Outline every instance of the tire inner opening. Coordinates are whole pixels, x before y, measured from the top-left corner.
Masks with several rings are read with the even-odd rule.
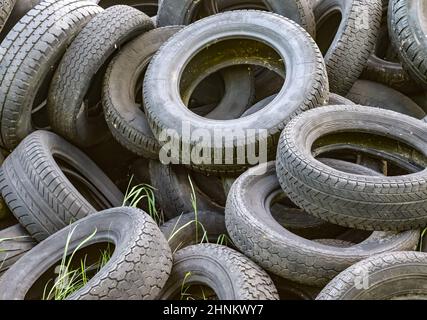
[[[312,147],[312,153],[314,157],[333,158],[360,164],[368,167],[387,176],[399,176],[422,171],[427,168],[427,157],[422,153],[413,147],[401,141],[379,135],[368,133],[343,132],[326,135],[315,141]]]
[[[112,243],[104,242],[93,244],[85,247],[75,252],[69,250],[66,258],[55,262],[51,267],[42,274],[32,286],[26,294],[25,300],[63,300],[80,289],[102,269],[111,257],[114,251],[115,247]]]
[[[331,11],[320,18],[318,24],[316,34],[316,41],[323,55],[325,56],[328,50],[332,44],[334,40],[339,29],[340,25],[342,21],[342,15],[341,11],[337,7],[337,9]]]

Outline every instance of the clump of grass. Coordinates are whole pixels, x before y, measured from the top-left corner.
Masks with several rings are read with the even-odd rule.
[[[95,264],[88,266],[86,262],[87,256],[84,257],[80,262],[78,268],[72,269],[71,267],[75,254],[96,235],[97,230],[95,229],[93,233],[83,240],[79,244],[73,251],[70,256],[68,254],[70,242],[73,234],[77,226],[75,226],[68,235],[60,265],[55,270],[58,274],[58,275],[50,289],[48,289],[51,279],[46,283],[43,294],[42,300],[63,300],[70,296],[70,295],[84,287],[90,279],[87,274],[93,271],[98,272],[103,268],[110,259],[112,254],[109,244],[106,249],[101,252],[100,260]]]
[[[423,250],[423,241],[425,236],[427,232],[427,228],[425,228],[422,232],[420,236],[420,238],[418,247],[420,252],[424,251]]]
[[[131,187],[133,178],[132,176],[127,187],[125,197],[123,202],[123,206],[127,206],[137,208],[142,200],[146,199],[148,209],[148,213],[159,226],[164,222],[163,214],[158,212],[156,208],[156,201],[154,192],[155,188],[147,184],[139,184]]]
[[[198,287],[201,295],[200,296],[195,294],[196,293],[189,293],[189,290],[194,287],[194,286],[187,283],[191,276],[192,276],[192,272],[187,272],[182,282],[181,287],[181,295],[180,299],[183,300],[208,300],[204,290],[203,286],[195,286]]]

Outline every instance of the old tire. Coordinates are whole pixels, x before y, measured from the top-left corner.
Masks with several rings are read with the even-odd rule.
[[[66,138],[73,143],[82,147],[87,147],[95,145],[108,137],[109,131],[100,107],[91,114],[90,110],[100,103],[101,89],[96,87],[95,75],[99,72],[103,73],[102,67],[119,46],[140,34],[154,28],[150,18],[143,13],[129,6],[113,6],[98,15],[87,24],[71,44],[61,61],[52,81],[48,98],[48,107],[49,117],[53,131]]]
[[[330,83],[330,88],[332,92],[345,96],[355,82],[361,75],[374,48],[380,27],[382,7],[381,0],[363,1],[365,0],[349,0],[345,1],[337,0],[322,0],[316,6],[314,11],[316,19],[317,29],[317,36],[316,40],[324,56]],[[339,16],[343,17],[339,20]]]
[[[82,28],[91,18],[103,10],[92,1],[60,0],[45,0],[32,9],[16,24],[3,41],[0,47],[0,105],[1,115],[0,119],[1,135],[0,143],[4,148],[12,149],[33,130],[32,115],[33,108],[40,104],[46,99],[48,86],[55,65],[59,62],[67,47]],[[27,32],[21,32],[24,28]]]
[[[2,196],[13,213],[20,223],[36,240],[41,241],[75,221],[99,210],[122,205],[123,195],[106,175],[81,151],[58,136],[52,133],[44,131],[36,131],[25,139],[5,161],[2,167],[0,184]]]
[[[124,207],[111,209],[91,215],[63,229],[40,243],[16,263],[0,280],[0,300],[24,299],[32,286],[43,273],[60,261],[64,253],[67,237],[71,234],[67,253],[72,253],[87,237],[94,233],[93,237],[83,247],[99,243],[112,243],[115,247],[113,254],[104,267],[82,288],[70,295],[67,299],[75,300],[154,299],[168,279],[172,264],[172,255],[166,240],[153,220],[143,211],[136,209]],[[16,285],[16,279],[21,279],[19,285]]]
[[[260,166],[250,170],[237,179],[230,192],[226,208],[226,224],[228,232],[236,247],[266,270],[284,278],[300,283],[317,286],[321,286],[326,284],[341,271],[358,261],[377,253],[404,250],[414,250],[418,243],[420,231],[410,231],[400,234],[376,232],[363,242],[348,248],[339,248],[335,246],[326,245],[297,236],[278,224],[267,210],[273,194],[279,186],[275,172],[275,162],[269,162],[266,175],[259,175],[264,168]]]
[[[209,286],[215,293],[220,300],[277,300],[278,296],[277,291],[271,279],[266,272],[250,260],[240,253],[227,247],[213,244],[201,244],[190,246],[180,250],[174,254],[174,261],[170,277],[159,297],[161,300],[172,299],[179,293],[187,273],[192,272],[185,282],[188,285],[195,283]]]
[[[27,252],[33,248],[36,244],[35,240],[28,234],[24,228],[18,224],[7,228],[0,231],[0,277],[15,263]]]
[[[388,110],[359,106],[328,106],[309,111],[291,121],[282,134],[279,145],[276,165],[280,184],[292,201],[312,215],[336,224],[357,229],[371,230],[396,231],[422,228],[427,225],[427,169],[407,175],[382,177],[363,176],[345,173],[334,169],[314,159],[311,149],[314,141],[333,133],[342,132],[369,132],[369,135],[387,137],[392,141],[403,142],[410,146],[413,153],[418,152],[422,158],[427,156],[427,127],[425,123],[414,118]],[[367,140],[366,136],[361,140]]]
[[[425,88],[427,88],[427,2],[418,0],[390,0],[388,22],[391,41],[397,52],[404,66],[409,73],[417,82]]]
[[[426,116],[426,112],[408,97],[393,89],[384,85],[370,81],[364,80],[358,80],[353,86],[347,96],[351,100],[360,105],[375,107],[394,111],[414,117],[418,119],[422,119]]]
[[[425,275],[427,271],[427,254],[422,252],[408,252],[392,252],[374,256],[360,262],[350,267],[341,273],[335,278],[321,291],[315,300],[419,300],[425,300],[427,295]]]
[[[160,140],[162,145],[166,144],[167,134],[171,129],[176,135],[175,143],[170,144],[173,161],[185,164],[192,168],[205,173],[217,175],[226,174],[238,174],[250,166],[248,157],[239,160],[234,156],[239,148],[249,151],[257,149],[257,145],[264,143],[270,157],[275,154],[277,137],[289,119],[305,110],[313,108],[326,101],[328,94],[328,83],[324,64],[320,52],[314,42],[301,27],[287,19],[271,13],[254,11],[233,11],[202,19],[187,27],[168,41],[153,59],[147,71],[144,86],[145,110],[155,137]],[[283,64],[277,54],[288,57],[286,64],[287,81],[275,100],[260,112],[247,117],[225,121],[217,121],[204,119],[188,111],[177,91],[178,79],[170,79],[169,74],[186,70],[195,63],[210,59],[222,45],[226,47],[222,61],[214,66],[208,64],[203,66],[212,72],[230,65],[243,64],[265,65],[264,53],[268,58],[269,67],[283,74]],[[208,134],[209,146],[203,142],[197,143],[186,138],[182,131],[188,123],[193,131],[199,129]],[[190,152],[197,153],[199,147],[210,153],[209,159],[194,160],[188,159],[187,146]],[[248,128],[257,133],[260,129],[267,130],[267,137],[261,138],[247,139],[246,134]],[[195,59],[188,59],[191,55],[210,44],[209,51]],[[250,51],[261,44],[263,49],[247,57],[244,52]],[[219,133],[227,132],[227,139],[213,139]],[[233,33],[233,44],[221,41],[229,38]],[[222,158],[214,158],[218,154],[212,150],[221,150]],[[243,56],[236,56],[236,52],[244,49]],[[263,44],[246,39],[262,39]],[[275,52],[264,44],[274,44]],[[170,90],[170,95],[161,94],[165,90]],[[230,153],[233,158],[224,160]],[[212,44],[212,38],[219,46]],[[293,101],[284,105],[283,101]]]
[[[223,0],[219,1],[210,2],[213,6],[209,7],[209,2],[207,6],[208,7],[207,14],[216,14],[221,11],[239,10],[248,9],[258,9],[267,8],[267,10],[284,16],[294,21],[303,27],[309,33],[314,37],[316,32],[315,21],[312,6],[309,0],[264,0],[260,5],[259,1],[243,0]],[[189,0],[180,1],[170,0],[162,0],[159,7],[157,22],[158,26],[179,25],[187,25],[193,22],[197,19],[196,14],[201,5],[196,2]]]

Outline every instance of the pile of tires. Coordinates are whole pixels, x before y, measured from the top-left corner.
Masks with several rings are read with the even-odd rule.
[[[416,299],[427,296],[427,256],[424,238],[427,222],[427,3],[422,0],[216,0],[212,1],[172,0],[0,0],[0,144],[2,161],[0,175],[0,299],[96,300],[105,299],[257,300]]]

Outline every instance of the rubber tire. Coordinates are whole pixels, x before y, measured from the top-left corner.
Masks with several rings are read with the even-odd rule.
[[[1,0],[0,3],[0,31],[1,33],[13,9],[16,0]]]
[[[400,234],[375,232],[367,239],[361,243],[349,248],[340,248],[325,245],[299,237],[280,226],[266,210],[270,194],[280,187],[275,174],[275,162],[269,162],[267,169],[267,173],[262,175],[266,168],[260,166],[250,170],[237,179],[230,192],[226,208],[226,227],[235,246],[251,259],[268,271],[289,280],[313,286],[321,286],[325,285],[340,272],[358,261],[377,253],[402,250],[415,250],[420,236],[420,231],[410,231]]]
[[[70,237],[68,252],[73,252],[81,243],[85,239],[95,231],[94,236],[82,248],[86,247],[92,244],[108,242],[114,244],[115,249],[110,259],[102,269],[82,288],[70,295],[67,299],[72,300],[133,300],[154,299],[162,288],[169,276],[172,264],[172,255],[166,240],[155,223],[148,214],[140,210],[127,207],[106,210],[89,216],[61,230],[39,244],[12,266],[0,280],[0,300],[22,300],[35,282],[44,272],[56,263],[60,261],[64,253],[67,237]],[[19,285],[16,284],[16,279],[20,279]]]
[[[422,252],[392,252],[371,257],[356,264],[350,267],[341,273],[324,288],[317,297],[316,300],[384,300],[404,298],[408,300],[412,300],[417,298],[425,300],[427,294],[426,287],[425,275],[427,271],[427,254]],[[369,288],[363,288],[363,276],[367,277]]]
[[[191,276],[186,279],[185,284],[189,285],[195,283],[209,286],[216,294],[220,300],[278,300],[278,295],[277,290],[268,274],[253,262],[240,253],[230,248],[223,246],[211,244],[200,244],[187,247],[174,254],[174,261],[170,277],[159,296],[160,301],[170,299],[180,290],[187,273],[191,271]]]
[[[157,14],[158,8],[158,0],[101,0],[97,0],[98,5],[99,5],[104,8],[107,8],[119,4],[131,6],[143,12],[149,16],[154,18]]]
[[[370,1],[360,0],[322,0],[316,6],[314,11],[316,19],[317,29],[317,41],[319,46],[323,48],[330,86],[331,91],[340,95],[345,96],[351,88],[355,81],[359,78],[367,64],[368,59],[374,48],[380,28],[382,8],[381,0],[374,0]],[[330,35],[323,33],[330,30],[323,31],[322,26],[327,24],[330,14],[337,10],[341,12],[342,19],[337,32],[330,46],[326,50],[326,45],[322,41]],[[358,23],[365,24],[358,28]],[[365,17],[362,16],[366,13]]]
[[[387,6],[383,12],[383,17],[379,35],[375,50],[372,53],[368,60],[366,67],[361,76],[361,79],[377,82],[385,85],[405,94],[410,94],[419,91],[420,88],[417,84],[404,69],[392,45],[391,44],[388,29],[387,20],[388,2]],[[395,60],[390,58],[388,52],[392,51],[396,56]]]
[[[277,157],[277,172],[281,186],[293,202],[314,216],[336,224],[357,229],[370,230],[397,231],[421,228],[427,226],[427,169],[405,176],[372,177],[349,174],[333,169],[314,159],[310,149],[314,141],[323,136],[333,133],[351,130],[351,132],[363,132],[387,137],[408,144],[423,155],[427,157],[427,123],[408,116],[387,110],[358,106],[331,106],[309,111],[291,121],[281,135]]]
[[[265,6],[269,7],[270,11],[286,17],[294,21],[303,27],[315,39],[316,30],[315,21],[313,13],[313,9],[309,0],[262,0]],[[177,0],[162,0],[159,6],[158,17],[157,23],[159,27],[171,25],[188,25],[195,21],[191,17],[199,6],[198,4],[191,0],[175,1]],[[230,3],[234,8],[239,10],[250,9],[254,9],[249,0],[237,0],[237,4]],[[222,0],[222,2],[234,2],[229,0]],[[217,12],[213,12],[210,14],[219,13]]]
[[[385,109],[394,111],[414,117],[418,119],[422,119],[426,116],[426,112],[413,101],[409,98],[401,93],[391,88],[375,82],[364,80],[358,80],[354,85],[348,94],[347,97],[356,103],[362,105]]]
[[[40,3],[42,1],[40,0],[21,0],[17,1],[15,0],[15,4],[11,12],[9,17],[6,22],[1,32],[0,33],[0,44],[10,31],[21,18],[30,10],[36,5]]]
[[[1,193],[12,212],[21,225],[38,241],[42,241],[50,235],[62,229],[71,223],[95,212],[95,208],[69,180],[53,157],[60,159],[77,171],[98,194],[101,209],[121,206],[123,202],[123,195],[106,175],[81,151],[53,133],[42,131],[36,131],[24,139],[21,143],[5,161],[2,167],[0,179]]]
[[[331,93],[329,97],[329,101],[328,105],[355,105],[355,103],[349,99],[333,93]]]
[[[136,103],[135,91],[128,88],[136,88],[138,81],[142,76],[152,57],[167,40],[183,28],[179,26],[174,26],[154,29],[140,36],[128,44],[121,50],[110,64],[104,77],[103,92],[102,96],[103,100],[104,114],[109,128],[116,140],[129,150],[138,155],[150,159],[159,159],[160,145],[154,137],[140,104]],[[209,109],[203,116],[208,117],[236,117],[241,115],[253,98],[253,79],[245,67],[238,67],[231,70],[227,69],[222,72],[225,86],[225,95],[217,106]]]
[[[198,187],[191,175],[189,170],[182,166],[168,165],[164,165],[157,161],[152,160],[149,164],[149,171],[151,184],[154,188],[157,201],[163,213],[166,220],[169,220],[188,212],[193,212],[193,208],[191,200],[192,190],[189,178],[191,178],[195,192],[197,203],[197,209],[201,211],[224,211],[220,204],[216,203]],[[214,177],[210,179],[215,179]]]
[[[197,213],[197,224],[196,221],[196,217],[194,212],[186,213],[172,219],[166,222],[160,226],[160,229],[167,240],[172,251],[174,252],[188,246],[200,243],[204,235],[204,229],[206,232],[206,236],[209,243],[216,243],[221,235],[227,235],[227,231],[225,225],[225,219],[224,214],[217,212],[202,211]],[[196,228],[199,235],[199,239],[196,239]]]
[[[152,22],[148,16],[138,10],[128,6],[114,6],[107,9],[89,22],[71,44],[56,71],[50,87],[48,99],[48,107],[49,117],[53,131],[59,134],[80,147],[89,147],[95,145],[104,140],[110,134],[102,114],[93,119],[87,115],[87,110],[91,108],[90,99],[86,100],[84,96],[100,94],[94,87],[93,81],[97,72],[102,72],[102,68],[117,49],[126,42],[140,34],[154,28]],[[100,101],[92,101],[96,104]]]
[[[144,99],[147,118],[155,137],[159,140],[169,128],[177,133],[176,142],[182,142],[182,131],[183,123],[190,123],[192,130],[202,129],[212,137],[218,132],[237,130],[230,136],[230,146],[224,146],[222,142],[215,141],[204,149],[212,154],[212,149],[223,150],[222,154],[237,154],[237,148],[256,150],[257,141],[252,141],[248,144],[239,129],[269,130],[265,141],[270,155],[275,155],[277,137],[289,119],[306,110],[313,108],[326,101],[328,94],[328,83],[324,63],[320,52],[314,42],[303,29],[288,19],[268,12],[252,11],[233,11],[202,19],[187,27],[168,41],[153,59],[147,71],[144,83]],[[181,72],[186,65],[188,56],[209,44],[213,36],[219,44],[224,37],[230,38],[231,34],[236,38],[242,37],[247,39],[248,35],[263,42],[274,46],[278,54],[290,58],[286,63],[287,82],[277,97],[264,112],[248,117],[226,121],[209,121],[189,112],[177,93],[178,79],[170,79],[170,73]],[[236,159],[231,159],[234,164],[197,164],[191,161],[185,164],[193,169],[208,174],[216,175],[227,174],[239,174],[249,166],[247,158],[244,164],[236,164]],[[211,67],[213,72],[230,64],[261,64],[256,55],[250,59],[240,56]],[[176,153],[182,158],[181,143],[171,144],[172,154]],[[188,143],[190,151],[196,147],[204,148],[203,143],[197,144],[193,141]],[[278,73],[283,72],[280,61],[271,68],[277,68]],[[171,95],[163,95],[164,91],[170,89]],[[172,160],[183,164],[183,159],[172,159]],[[228,48],[236,55],[235,48]],[[158,79],[168,79],[166,82]],[[284,104],[283,101],[292,102]]]
[[[391,41],[397,52],[404,67],[418,84],[427,89],[427,25],[426,21],[427,17],[427,5],[425,1],[413,0],[390,0],[389,7],[389,15],[388,22]]]
[[[25,231],[25,229],[18,224],[7,228],[0,231],[0,277],[15,263],[27,252],[33,248],[36,244],[35,240]]]
[[[72,39],[79,33],[81,29],[93,16],[103,10],[91,1],[63,0],[45,0],[28,12],[14,27],[0,45],[0,104],[1,116],[0,121],[1,135],[0,144],[7,149],[12,149],[33,130],[31,122],[31,111],[36,97],[45,81],[50,75],[54,66],[58,63]]]

